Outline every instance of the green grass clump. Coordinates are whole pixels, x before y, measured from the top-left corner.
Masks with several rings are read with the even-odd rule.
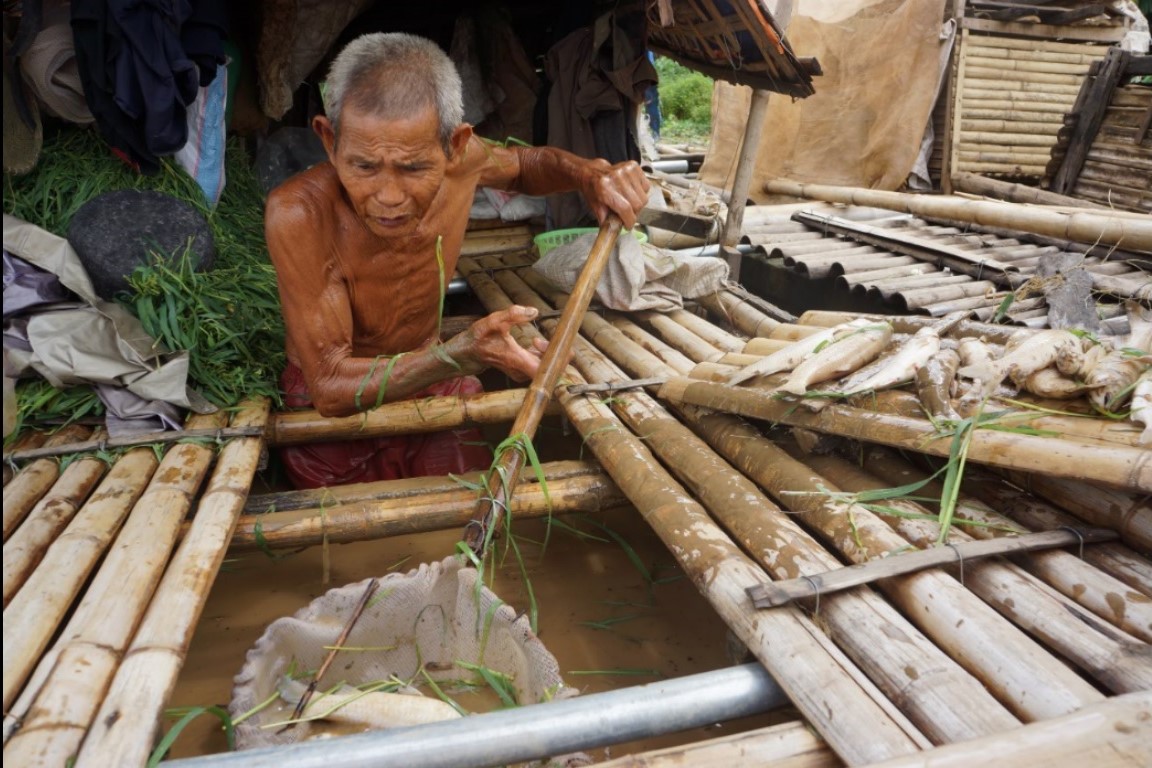
[[[712,79],[701,73],[687,68],[673,60],[665,57],[657,57],[655,64],[660,77],[658,87],[662,117],[661,136],[667,140],[682,136],[706,144],[711,130],[711,101],[713,86]]]
[[[252,395],[267,395],[279,402],[278,377],[284,363],[284,334],[274,270],[269,261],[263,234],[263,196],[247,153],[240,139],[229,139],[226,151],[226,184],[219,204],[210,209],[195,181],[170,159],[164,159],[161,170],[151,177],[138,174],[116,159],[93,130],[66,126],[45,139],[39,163],[31,173],[23,176],[5,175],[4,211],[66,238],[70,219],[81,206],[100,194],[119,189],[155,190],[188,202],[204,215],[212,230],[216,251],[215,269],[202,273],[191,270],[186,258],[166,267],[158,264],[138,269],[130,281],[135,293],[121,297],[122,304],[139,317],[146,331],[169,349],[190,351],[189,385],[220,407],[229,407]],[[17,388],[25,422],[46,414],[41,408],[29,413],[29,397],[44,400],[44,384],[32,379]],[[99,403],[77,408],[76,398],[96,398],[89,390],[86,395],[71,394],[66,402],[73,412],[100,413]]]

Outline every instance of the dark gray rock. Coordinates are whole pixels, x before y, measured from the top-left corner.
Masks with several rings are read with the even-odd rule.
[[[215,249],[211,228],[204,216],[190,203],[159,192],[128,189],[104,193],[84,204],[74,215],[69,227],[68,238],[84,265],[99,296],[110,301],[118,293],[131,291],[127,278],[137,267],[152,263],[155,256],[177,265],[187,249],[197,272],[211,269],[215,260]]]

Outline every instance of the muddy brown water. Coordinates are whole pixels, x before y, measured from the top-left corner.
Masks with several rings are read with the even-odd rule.
[[[584,538],[554,526],[546,547],[541,545],[548,531],[545,520],[517,521],[513,531],[519,538],[538,609],[539,638],[558,661],[566,683],[585,693],[603,692],[721,668],[732,663],[726,648],[726,627],[635,509],[627,506],[588,516],[564,516],[561,520],[592,535]],[[440,560],[452,553],[463,531],[452,530],[314,548],[274,558],[260,552],[230,555],[211,590],[169,707],[226,705],[231,696],[232,678],[242,667],[246,653],[273,620],[294,613],[329,589]],[[795,718],[795,712],[782,711],[586,752],[596,760],[732,734]],[[226,751],[227,745],[219,721],[204,715],[188,726],[175,742],[169,757],[184,757]],[[492,591],[518,610],[528,610],[529,598],[519,567],[510,556],[496,571]],[[544,426],[536,444],[543,460],[578,457],[568,439]]]

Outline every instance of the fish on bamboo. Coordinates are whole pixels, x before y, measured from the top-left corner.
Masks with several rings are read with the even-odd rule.
[[[917,393],[922,406],[933,419],[959,420],[960,416],[952,405],[952,396],[956,381],[956,373],[960,365],[960,358],[958,352],[950,349],[942,349],[939,353],[931,357],[916,373],[916,383]]]
[[[1145,425],[1138,442],[1143,445],[1152,444],[1152,367],[1144,371],[1134,387],[1130,407],[1130,417],[1132,421]]]
[[[1123,346],[1139,350],[1146,354],[1152,354],[1152,309],[1147,308],[1132,300],[1128,300],[1124,304],[1129,324],[1129,333]]]
[[[1132,393],[1136,383],[1152,363],[1152,355],[1140,355],[1136,350],[1125,348],[1111,351],[1093,367],[1085,382],[1090,389],[1088,397],[1093,406],[1102,411],[1112,413],[1119,411]]]
[[[992,349],[984,342],[977,338],[964,337],[958,342],[957,347],[960,363],[957,375],[972,381],[959,398],[962,410],[968,411],[978,402],[984,398],[985,381],[970,373],[989,369],[994,360]]]
[[[978,379],[981,383],[981,393],[985,396],[991,395],[999,384],[1008,378],[1019,388],[1030,374],[1054,364],[1061,373],[1072,375],[1079,371],[1084,361],[1084,347],[1081,337],[1069,331],[1051,329],[1032,333],[1018,342],[1015,335],[1005,347],[1005,352],[999,359],[971,364],[960,369],[959,373],[967,378]]]
[[[342,685],[332,691],[314,693],[301,717],[335,721],[367,728],[380,729],[416,725],[461,717],[460,713],[445,701],[415,693],[376,691],[364,691],[348,685]],[[280,697],[288,704],[295,708],[308,687],[300,680],[284,675],[280,680],[277,687]]]
[[[844,376],[855,371],[875,359],[890,342],[893,330],[888,322],[871,322],[836,338],[819,351],[799,364],[777,390],[796,395],[803,395],[811,385]]]
[[[871,322],[865,319],[856,319],[849,322],[825,329],[796,341],[739,370],[728,379],[728,385],[736,385],[758,376],[765,376],[793,369],[823,345],[828,344],[836,338],[867,325]]]
[[[1022,388],[1026,391],[1037,396],[1050,399],[1065,400],[1077,398],[1091,390],[1084,381],[1066,376],[1053,367],[1047,367],[1034,372],[1025,379]]]
[[[941,340],[937,330],[932,327],[925,327],[920,329],[893,353],[877,361],[878,368],[864,376],[851,376],[833,390],[846,394],[881,390],[909,383],[915,378],[916,373],[927,361],[940,352]]]

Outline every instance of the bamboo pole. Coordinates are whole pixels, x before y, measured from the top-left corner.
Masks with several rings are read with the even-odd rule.
[[[1044,189],[1000,181],[967,173],[961,172],[953,174],[952,179],[954,187],[958,191],[981,195],[1017,203],[1024,203],[1092,208],[1104,208],[1097,204],[1077,198],[1058,194]]]
[[[749,337],[767,336],[781,321],[770,317],[725,289],[697,298],[698,302],[707,308],[713,317],[719,318]]]
[[[693,364],[690,358],[679,350],[665,343],[646,331],[624,316],[613,316],[609,322],[625,336],[670,366],[679,370],[686,367],[690,369]]]
[[[611,213],[602,225],[572,292],[570,302],[565,306],[556,335],[544,353],[524,401],[509,434],[515,439],[531,439],[561,374],[567,366],[573,341],[579,332],[581,321],[590,303],[603,270],[612,252],[621,229],[621,221]],[[513,493],[526,456],[524,446],[511,446],[497,457],[488,475],[487,493],[479,499],[474,517],[475,525],[469,524],[465,534],[465,540],[474,553],[482,557],[499,522],[501,510],[506,506]]]
[[[795,721],[737,734],[692,743],[687,745],[643,752],[593,764],[595,768],[680,768],[691,765],[695,768],[730,768],[737,765],[778,766],[782,768],[840,768],[842,764],[824,742],[803,723]]]
[[[644,312],[637,315],[641,320],[654,329],[657,333],[668,345],[681,352],[689,358],[698,361],[713,362],[722,357],[724,353],[671,318],[663,314],[655,312]]]
[[[1152,763],[1152,741],[1149,724],[1152,719],[1152,693],[1143,692],[1124,695],[1091,705],[1068,715],[1028,725],[1022,728],[961,744],[948,745],[918,754],[873,765],[869,768],[966,768],[984,763],[992,757],[997,768],[1033,768],[1040,765],[1056,768],[1141,768]]]
[[[1028,40],[1011,37],[972,36],[970,40],[969,51],[987,58],[1032,61],[1043,61],[1069,63],[1081,65],[1087,70],[1090,65],[1102,58],[1107,49],[1107,46],[1076,43],[1060,43],[1050,40]]]
[[[161,725],[164,707],[174,687],[204,605],[217,574],[258,465],[264,442],[260,437],[234,438],[222,447],[214,472],[198,504],[192,525],[171,560],[118,670],[79,752],[75,766],[141,765],[145,764]],[[233,426],[265,427],[271,403],[265,398],[242,403],[232,422]]]
[[[60,478],[32,509],[23,523],[3,545],[3,603],[5,607],[33,570],[57,535],[72,519],[103,475],[107,466],[103,460],[89,457],[75,460],[60,474]]]
[[[511,422],[523,403],[526,389],[510,389],[467,396],[448,396],[423,398],[418,401],[402,401],[390,403],[354,416],[331,418],[323,417],[313,410],[273,413],[269,426],[268,443],[273,446],[293,445],[312,442],[366,438],[447,430],[469,425]],[[548,405],[546,413],[553,414],[559,411],[554,405]]]
[[[2,511],[3,539],[5,542],[44,494],[49,490],[59,477],[59,463],[53,459],[42,459],[29,462],[4,488]],[[91,430],[80,425],[68,425],[46,439],[44,445],[51,446],[63,444],[86,438],[91,434]]]
[[[769,101],[769,91],[755,87],[752,93],[749,110],[738,154],[729,196],[727,216],[722,231],[722,244],[730,249],[738,243],[742,232],[746,203],[752,180]],[[742,255],[737,251],[729,250],[727,255],[731,279],[738,282],[740,278]]]
[[[232,541],[232,550],[243,551],[306,547],[324,542],[339,543],[377,539],[399,535],[448,529],[464,525],[470,518],[475,506],[475,491],[458,486],[453,489],[439,489],[420,494],[407,494],[394,498],[359,501],[334,506],[240,517]],[[595,512],[623,504],[626,500],[602,472],[596,471],[581,475],[557,478],[549,475],[553,465],[544,464],[546,487],[531,479],[521,482],[511,500],[509,512],[515,519],[528,519],[575,512]]]
[[[821,185],[802,184],[783,180],[767,181],[764,188],[767,193],[817,198],[847,204],[876,206],[931,217],[939,217],[992,226],[1003,226],[1043,235],[1082,242],[1116,245],[1135,250],[1152,250],[1152,221],[1140,222],[1125,218],[1121,219],[1094,212],[1063,213],[993,201],[979,201]]]
[[[214,456],[212,447],[186,442],[170,448],[141,498],[135,503],[113,546],[86,592],[67,631],[57,641],[59,648],[52,671],[46,676],[24,718],[23,726],[11,736],[4,750],[5,759],[13,759],[17,765],[64,765],[76,753],[166,566],[183,520]],[[189,428],[223,426],[222,412],[205,416],[193,415]],[[22,683],[39,650],[21,663],[24,674],[12,677],[14,691]],[[8,648],[5,644],[5,709],[9,706]]]
[[[686,310],[680,309],[668,313],[671,318],[719,350],[727,352],[742,352],[747,340],[724,331],[704,318]]]
[[[1013,557],[1015,561],[1061,593],[1124,631],[1145,642],[1152,642],[1152,602],[1145,596],[1128,589],[1122,582],[1101,572],[1075,555],[1065,551],[1052,550],[1044,552],[1022,552]],[[1004,537],[1029,528],[992,508],[970,494],[965,481],[954,515],[955,522],[972,521],[977,525],[963,525],[963,531],[975,539],[1006,541]],[[928,481],[928,474],[912,465],[889,449],[871,446],[864,451],[864,469],[893,486]],[[943,497],[943,484],[931,480],[922,487],[920,496]],[[1085,539],[1074,533],[1080,529],[1070,527],[1056,532],[1074,536],[1065,546],[1085,545]],[[1104,528],[1094,530],[1113,532]]]
[[[773,421],[843,436],[941,456],[949,455],[951,437],[937,434],[926,420],[873,412],[844,405],[831,405],[818,413],[795,407],[794,401],[774,399],[772,393],[683,378],[669,380],[659,389],[660,400],[701,406],[749,417]],[[1152,491],[1152,453],[1141,449],[1118,446],[1107,448],[1068,439],[976,429],[967,452],[970,461],[1034,472],[1052,474],[1079,480],[1089,480],[1141,491]]]

